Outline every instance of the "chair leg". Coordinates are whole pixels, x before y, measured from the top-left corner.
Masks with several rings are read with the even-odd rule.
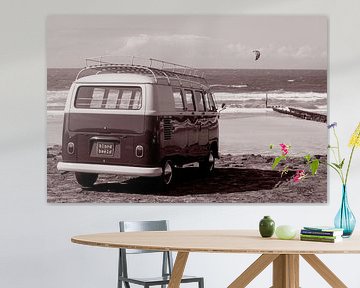
[[[198,283],[198,287],[200,288],[204,288],[204,279],[200,279]]]

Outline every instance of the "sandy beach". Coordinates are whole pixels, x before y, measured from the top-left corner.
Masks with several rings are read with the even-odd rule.
[[[310,176],[299,183],[294,183],[292,178],[296,170],[303,168],[304,160],[300,157],[291,158],[288,163],[290,170],[288,174],[282,177],[280,172],[281,166],[275,171],[271,169],[273,157],[258,155],[222,155],[216,164],[216,168],[213,175],[205,178],[200,176],[197,166],[179,169],[176,173],[176,180],[173,187],[168,192],[161,192],[151,187],[156,187],[152,178],[127,177],[111,175],[101,175],[93,188],[82,189],[77,183],[73,173],[61,174],[56,168],[56,164],[61,158],[60,146],[48,147],[47,156],[48,170],[47,174],[48,184],[48,203],[55,203],[327,203],[326,156],[318,156],[321,164],[318,173],[315,177]]]

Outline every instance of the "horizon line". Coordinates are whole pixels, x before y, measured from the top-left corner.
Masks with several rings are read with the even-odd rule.
[[[228,67],[230,68],[193,68],[191,69],[200,70],[311,70],[324,71],[328,71],[328,68],[232,68]],[[81,67],[46,67],[46,69],[83,69],[90,66],[83,66]]]

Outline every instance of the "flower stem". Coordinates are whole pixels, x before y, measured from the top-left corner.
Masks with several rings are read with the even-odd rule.
[[[348,165],[347,168],[347,170],[345,180],[345,186],[347,183],[349,173],[350,167],[352,160],[356,145],[354,144],[354,145],[351,152]],[[360,137],[360,132],[359,132],[356,138],[356,139],[355,143],[357,142]]]
[[[338,159],[338,163],[336,164],[340,165],[342,161],[341,153],[340,152],[340,148],[339,139],[336,132],[335,128],[333,128],[333,131],[336,139],[337,145]],[[340,170],[339,168],[340,177],[343,184],[346,184],[346,181],[344,181],[344,177],[342,168],[342,166]],[[335,158],[336,160],[336,157]]]
[[[334,148],[330,148],[331,151],[337,164],[340,164],[340,160],[338,160],[336,155],[335,150]]]
[[[333,130],[336,140],[337,144],[338,156],[339,162],[343,160],[340,159],[342,159],[341,157],[340,150],[339,139],[336,132],[335,128],[333,128]]]

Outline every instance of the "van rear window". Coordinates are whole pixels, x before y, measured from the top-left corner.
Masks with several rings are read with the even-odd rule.
[[[75,101],[75,107],[85,109],[102,109],[125,110],[137,110],[141,109],[142,101],[142,95],[140,87],[113,87],[115,86],[107,87],[103,86],[99,87],[91,86],[80,86],[77,91]]]

